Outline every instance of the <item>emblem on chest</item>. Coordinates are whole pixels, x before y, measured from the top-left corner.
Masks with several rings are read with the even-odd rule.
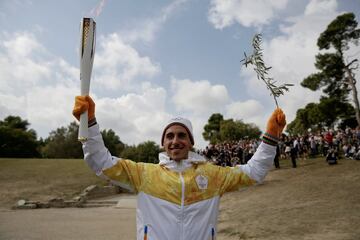
[[[206,190],[208,187],[208,178],[202,175],[199,175],[195,177],[195,180],[199,189],[202,190]]]

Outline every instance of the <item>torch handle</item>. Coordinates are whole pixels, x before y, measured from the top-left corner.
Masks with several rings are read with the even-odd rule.
[[[78,140],[81,142],[83,142],[87,141],[88,137],[88,110],[80,115],[79,131],[78,136]],[[87,76],[87,77],[81,80],[81,95],[84,96],[89,95],[90,83],[90,76]],[[90,71],[86,71],[91,73],[91,68]]]
[[[81,91],[81,95],[84,96],[89,95],[91,74],[94,59],[95,49],[95,44],[96,38],[95,36],[96,24],[93,19],[89,18],[83,18],[80,29],[80,69]],[[78,140],[82,142],[87,141],[88,137],[88,113],[87,111],[80,115],[80,120]]]
[[[86,141],[88,138],[88,110],[80,115],[80,120],[79,131],[78,140],[82,142]]]

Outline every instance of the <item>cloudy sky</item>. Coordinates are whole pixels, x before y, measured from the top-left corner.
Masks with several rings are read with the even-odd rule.
[[[82,17],[93,17],[97,23],[97,44],[90,91],[96,103],[96,115],[102,129],[112,128],[126,144],[137,144],[146,140],[153,140],[159,143],[163,126],[170,117],[183,116],[192,120],[194,128],[196,147],[203,147],[207,144],[202,138],[203,127],[212,113],[219,112],[226,118],[241,119],[247,123],[255,123],[264,131],[267,118],[275,108],[275,104],[264,84],[257,79],[253,70],[244,68],[240,64],[244,51],[250,53],[252,36],[257,33],[263,33],[263,45],[266,64],[273,67],[270,73],[279,83],[293,83],[291,90],[279,99],[279,105],[286,112],[288,123],[293,120],[297,110],[310,102],[318,102],[320,93],[301,88],[300,82],[311,73],[315,72],[314,60],[318,50],[316,43],[318,36],[335,17],[345,12],[354,11],[359,23],[360,5],[358,0],[177,0],[140,1],[124,0],[119,1],[81,0],[77,1],[69,0],[58,1],[52,0],[0,0],[0,120],[9,115],[17,115],[29,121],[40,137],[47,137],[50,131],[62,126],[66,126],[74,119],[71,114],[74,98],[80,91],[78,46],[79,42],[79,24]],[[353,46],[346,54],[360,58],[360,46]]]

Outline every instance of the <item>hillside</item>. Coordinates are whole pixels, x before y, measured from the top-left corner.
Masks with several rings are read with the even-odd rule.
[[[360,239],[360,161],[341,159],[338,165],[329,166],[322,158],[315,159],[301,160],[298,168],[292,169],[286,161],[284,168],[271,171],[265,182],[261,185],[225,195],[222,200],[218,229],[219,235],[218,239],[288,239]]]

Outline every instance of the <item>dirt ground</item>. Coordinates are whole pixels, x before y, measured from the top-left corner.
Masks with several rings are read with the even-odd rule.
[[[226,194],[221,200],[217,239],[223,240],[256,239],[296,240],[300,239],[333,240],[355,240],[360,239],[360,161],[344,159],[340,160],[338,165],[330,166],[320,159],[299,160],[298,168],[294,169],[290,167],[288,163],[280,169],[271,171],[263,184]],[[84,239],[88,240],[97,239],[135,239],[135,209],[127,209],[110,207],[77,209],[78,208],[56,209],[12,210],[5,208],[0,209],[0,239],[51,239],[58,240],[62,239],[77,240]]]
[[[295,169],[289,167],[273,171],[268,175],[264,184],[241,191],[232,193],[223,197],[221,207],[221,212],[218,225],[219,239],[278,239],[285,239],[289,240],[304,239],[308,240],[312,239],[351,240],[360,239],[360,161],[344,159],[339,161],[338,165],[330,166],[320,159],[316,161],[310,159],[300,161],[300,166]]]

